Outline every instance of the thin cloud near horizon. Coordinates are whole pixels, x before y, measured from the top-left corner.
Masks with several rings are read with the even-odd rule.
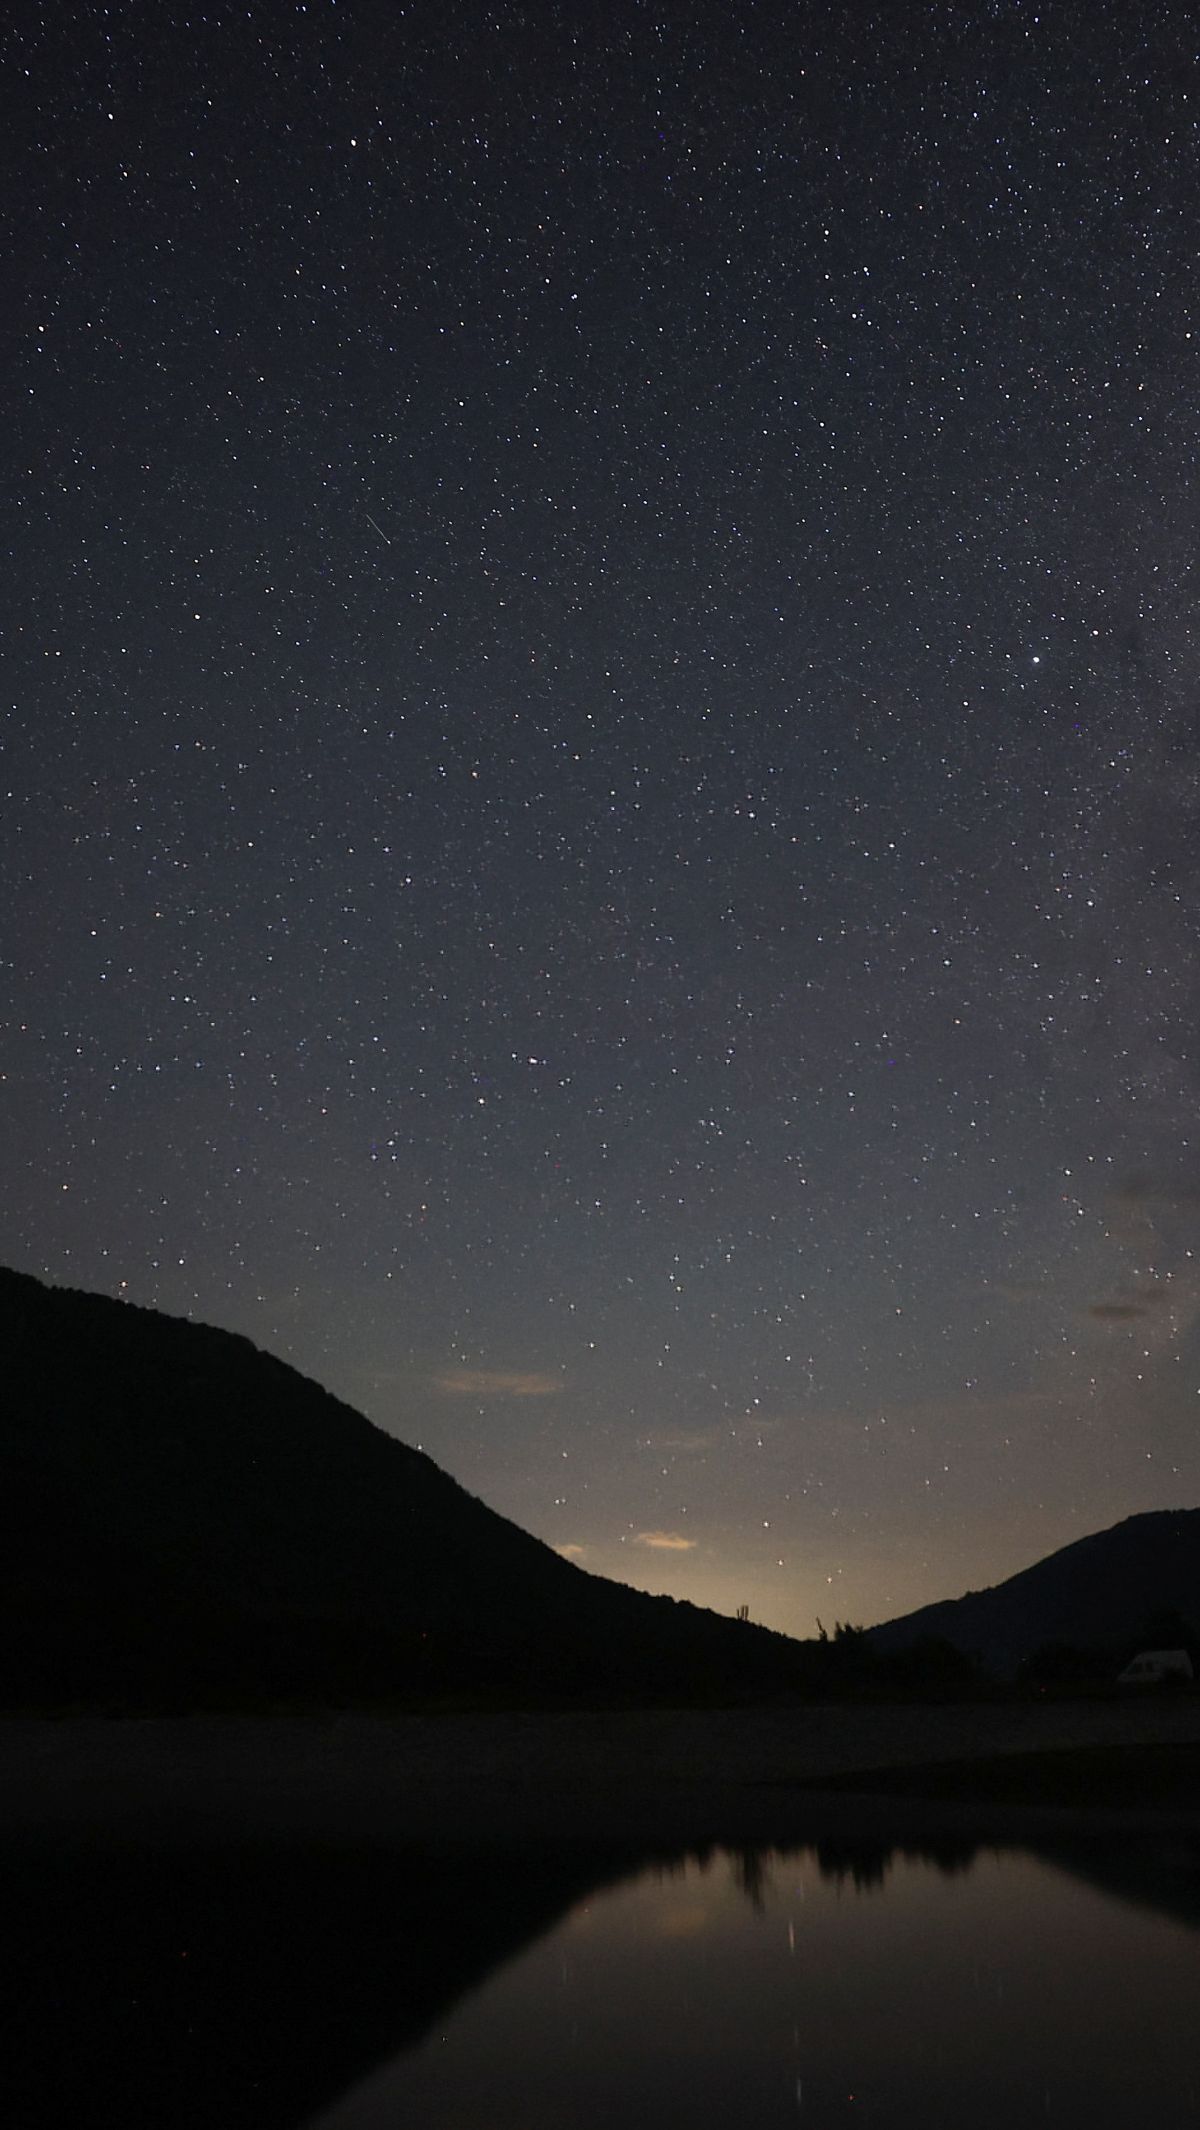
[[[498,1397],[507,1398],[540,1398],[562,1393],[565,1384],[560,1376],[540,1371],[459,1369],[442,1372],[433,1378],[433,1387],[440,1394],[449,1396]]]
[[[634,1543],[656,1550],[677,1551],[684,1551],[696,1549],[697,1541],[672,1532],[658,1531],[646,1531],[636,1534]]]

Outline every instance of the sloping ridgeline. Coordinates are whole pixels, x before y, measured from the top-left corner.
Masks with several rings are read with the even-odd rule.
[[[868,1630],[868,1641],[879,1655],[890,1656],[935,1637],[966,1653],[977,1654],[986,1669],[1004,1677],[1043,1646],[1056,1645],[1101,1655],[1110,1668],[1126,1657],[1157,1616],[1172,1612],[1200,1626],[1200,1508],[1146,1512],[1074,1542],[994,1587],[939,1602]]]
[[[0,1269],[4,1377],[0,1448],[0,1579],[5,1591],[0,1706],[185,1707],[309,1699],[344,1704],[417,1699],[446,1692],[668,1700],[752,1697],[801,1683],[805,1647],[783,1636],[586,1574],[468,1494],[433,1463],[244,1338]]]

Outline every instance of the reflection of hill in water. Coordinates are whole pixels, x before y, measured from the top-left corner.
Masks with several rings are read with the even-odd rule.
[[[957,1836],[891,1842],[862,1835],[840,1835],[817,1839],[811,1848],[821,1875],[866,1893],[883,1887],[894,1864],[911,1859],[931,1863],[949,1877],[969,1870],[982,1850],[1017,1849],[1080,1879],[1105,1894],[1200,1930],[1200,1844],[1177,1837],[1146,1836],[986,1843]]]
[[[616,1872],[600,1858],[418,1860],[393,1852],[236,1846],[219,1850],[67,1853],[30,1850],[4,1858],[5,1907],[0,1924],[0,1978],[6,2013],[5,2117],[31,2130],[62,2126],[169,2125],[175,2130],[294,2125],[386,2058],[415,2045],[452,2004],[557,1921],[567,1907]]]
[[[1046,1862],[1067,1871],[1107,1895],[1166,1916],[1194,1930],[1200,1930],[1200,1845],[1180,1838],[1147,1839],[1138,1841],[1103,1843],[1073,1842],[1039,1845],[1034,1852]]]
[[[284,2130],[317,2111],[386,2060],[416,2046],[459,2000],[553,1926],[578,1900],[651,1864],[683,1866],[689,1853],[575,1850],[547,1856],[455,1852],[436,1859],[393,1851],[247,1846],[183,1852],[37,1849],[3,1857],[6,1900],[0,1925],[0,1979],[6,2011],[5,2117],[27,2130],[171,2124],[173,2130]],[[1040,1844],[1034,1852],[1104,1891],[1200,1928],[1200,1850],[1140,1842]],[[950,1874],[967,1871],[982,1846],[958,1836],[896,1843],[841,1833],[784,1851],[737,1850],[733,1864],[748,1899],[769,1900],[773,1856],[809,1852],[823,1875],[874,1895],[897,1862],[919,1858]]]
[[[864,1836],[837,1836],[818,1839],[812,1849],[821,1876],[841,1883],[849,1880],[857,1891],[864,1892],[883,1886],[894,1862],[918,1860],[932,1863],[948,1877],[969,1871],[979,1853],[980,1843],[957,1836],[913,1842],[895,1843]]]

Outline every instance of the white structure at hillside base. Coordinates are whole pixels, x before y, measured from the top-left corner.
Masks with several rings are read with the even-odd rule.
[[[1135,1656],[1118,1676],[1117,1683],[1131,1685],[1154,1684],[1168,1677],[1177,1677],[1191,1681],[1195,1676],[1190,1654],[1184,1649],[1145,1650]]]

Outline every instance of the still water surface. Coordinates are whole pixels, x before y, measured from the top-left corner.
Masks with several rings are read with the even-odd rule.
[[[864,1855],[808,1848],[746,1857],[726,1853],[642,1873],[579,1901],[554,1929],[436,2022],[431,2034],[314,2120],[331,2130],[673,2130],[812,2130],[855,2125],[986,2130],[1048,2123],[1071,2130],[1171,2130],[1200,2125],[1200,1938],[1187,1912],[1196,1858],[1157,1851],[1144,1875],[1150,1899],[1127,1855],[1067,1864],[1018,1850]]]

